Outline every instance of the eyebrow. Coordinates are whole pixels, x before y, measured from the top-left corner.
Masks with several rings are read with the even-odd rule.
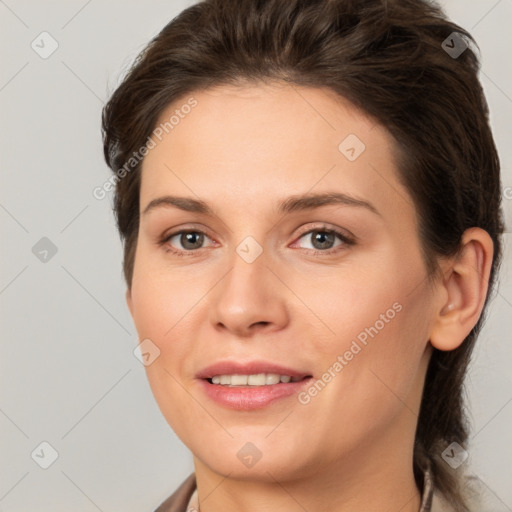
[[[278,203],[278,212],[282,214],[312,209],[332,205],[340,205],[365,208],[375,214],[381,216],[380,212],[376,209],[374,205],[367,201],[344,193],[307,193],[309,194],[295,195],[291,196]],[[184,211],[199,213],[212,216],[216,216],[208,204],[204,201],[187,197],[173,196],[167,195],[152,200],[146,207],[143,212],[144,215],[153,210],[162,207],[175,207]]]

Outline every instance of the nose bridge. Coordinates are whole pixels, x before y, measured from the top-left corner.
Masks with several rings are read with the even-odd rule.
[[[272,327],[283,326],[286,322],[286,307],[284,294],[279,292],[280,288],[274,275],[267,267],[271,259],[260,244],[254,238],[249,236],[243,239],[236,247],[229,260],[230,269],[217,285],[211,299],[212,322],[217,326],[221,325],[225,328],[239,334],[246,334],[255,329],[255,325]]]
[[[269,271],[267,267],[268,259],[267,255],[263,253],[263,247],[258,255],[253,242],[242,241],[237,247],[229,262],[231,270],[227,275],[221,288],[222,292],[221,300],[234,311],[249,308],[256,310],[257,305],[261,306],[270,295],[269,283],[267,274]]]

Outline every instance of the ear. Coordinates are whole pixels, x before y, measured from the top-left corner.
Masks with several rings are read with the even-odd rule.
[[[133,307],[131,293],[131,289],[128,288],[125,296],[126,302],[131,315],[133,318]]]
[[[462,237],[460,253],[444,265],[444,277],[439,289],[439,298],[431,332],[430,339],[432,346],[443,351],[453,350],[460,346],[477,322],[482,312],[488,288],[488,284],[494,250],[492,239],[486,231],[480,228],[470,228],[465,231]]]

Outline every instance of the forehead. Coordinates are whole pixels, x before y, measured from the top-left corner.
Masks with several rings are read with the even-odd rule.
[[[231,197],[233,204],[240,198],[240,205],[259,204],[265,199],[270,202],[286,193],[290,194],[337,189],[347,193],[372,197],[379,202],[402,203],[407,193],[397,181],[393,139],[386,129],[355,107],[347,100],[326,89],[308,88],[281,84],[253,86],[222,86],[192,93],[175,101],[162,112],[157,125],[164,128],[159,139],[153,137],[156,145],[145,157],[142,167],[141,203],[146,203],[159,193],[176,193],[201,196],[208,199],[215,197]],[[194,103],[194,108],[184,107]]]

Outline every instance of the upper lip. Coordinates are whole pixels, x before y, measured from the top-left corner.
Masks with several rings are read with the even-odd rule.
[[[311,374],[269,362],[263,361],[251,361],[244,363],[229,361],[220,361],[206,367],[197,373],[196,378],[203,379],[208,379],[220,375],[252,375],[264,373],[270,373],[301,378],[311,376]]]

